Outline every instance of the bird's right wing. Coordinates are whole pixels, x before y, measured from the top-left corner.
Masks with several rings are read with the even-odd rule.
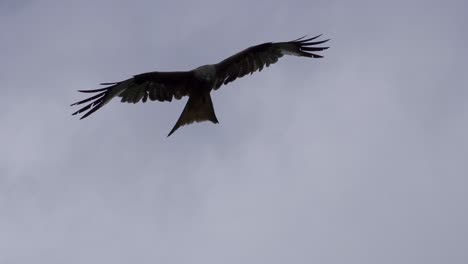
[[[289,55],[313,58],[322,58],[322,56],[316,53],[329,48],[317,46],[328,41],[329,39],[318,41],[312,41],[322,36],[320,35],[314,37],[305,39],[304,37],[291,41],[285,42],[270,42],[250,47],[216,64],[216,69],[218,78],[216,82],[215,89],[217,89],[222,85],[231,82],[248,74],[251,74],[275,63],[282,57],[285,55]]]
[[[193,74],[190,70],[185,72],[150,72],[137,75],[132,78],[120,82],[110,83],[102,83],[102,85],[112,85],[105,88],[90,90],[79,90],[79,92],[86,93],[98,93],[88,98],[72,104],[72,106],[91,102],[72,114],[75,115],[87,111],[80,119],[82,119],[93,113],[111,100],[116,96],[121,97],[121,102],[136,103],[141,101],[146,102],[148,98],[152,101],[172,101],[173,98],[180,99],[184,96],[188,95],[189,91],[189,83]]]

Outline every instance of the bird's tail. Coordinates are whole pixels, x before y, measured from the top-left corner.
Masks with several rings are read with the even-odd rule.
[[[186,105],[183,111],[178,120],[168,135],[168,137],[176,131],[179,127],[196,122],[210,121],[214,123],[218,123],[217,117],[216,117],[210,94],[208,92],[203,94],[194,94],[190,95]]]

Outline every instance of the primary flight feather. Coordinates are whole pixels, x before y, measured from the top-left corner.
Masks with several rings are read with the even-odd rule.
[[[99,109],[115,97],[121,97],[121,102],[136,103],[141,101],[146,102],[148,98],[152,101],[172,101],[173,98],[180,99],[185,96],[189,97],[185,107],[178,120],[168,135],[169,136],[181,126],[195,122],[210,121],[214,123],[218,123],[214,110],[210,94],[211,90],[217,90],[221,86],[247,75],[263,69],[276,62],[284,55],[290,55],[313,58],[323,58],[315,53],[329,48],[316,46],[329,40],[313,41],[322,35],[310,38],[303,37],[289,42],[270,42],[250,47],[218,63],[201,66],[191,71],[169,72],[149,72],[136,75],[132,78],[120,82],[110,83],[101,83],[109,87],[91,90],[78,90],[83,93],[96,93],[94,95],[71,105],[88,104],[72,114],[74,115],[85,112],[80,119],[85,118]]]

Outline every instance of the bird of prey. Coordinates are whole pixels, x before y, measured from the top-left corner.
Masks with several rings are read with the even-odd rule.
[[[216,64],[208,64],[189,71],[161,72],[157,71],[138,74],[129,79],[118,82],[108,83],[101,83],[108,86],[104,88],[91,90],[78,90],[83,93],[97,93],[88,98],[71,105],[78,105],[91,102],[72,114],[74,115],[85,112],[80,119],[85,118],[99,109],[115,97],[120,97],[122,102],[135,103],[146,102],[148,98],[152,101],[172,101],[173,98],[178,99],[188,95],[188,100],[180,116],[168,136],[174,133],[179,127],[195,122],[210,121],[214,123],[218,123],[211,98],[210,92],[239,78],[263,69],[276,62],[284,55],[290,55],[313,58],[322,58],[322,56],[315,53],[329,48],[317,46],[330,40],[313,41],[322,35],[310,38],[302,37],[292,41],[284,42],[269,42],[250,47]]]

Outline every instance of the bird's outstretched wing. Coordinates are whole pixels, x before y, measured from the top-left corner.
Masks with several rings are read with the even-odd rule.
[[[75,115],[87,111],[80,119],[82,119],[93,113],[111,100],[116,96],[121,97],[121,102],[136,103],[141,101],[146,102],[148,98],[153,101],[172,101],[172,98],[179,99],[189,94],[189,83],[193,74],[190,70],[185,72],[150,72],[137,75],[124,81],[112,83],[102,83],[102,85],[112,85],[105,88],[90,90],[78,90],[84,93],[98,93],[88,98],[77,102],[71,105],[78,105],[91,102],[72,114]]]
[[[218,78],[216,84],[215,89],[218,89],[221,85],[226,84],[253,72],[260,71],[265,67],[277,62],[279,58],[285,55],[290,55],[314,58],[322,58],[323,56],[316,54],[316,52],[328,49],[328,47],[319,47],[315,46],[326,42],[330,39],[312,42],[322,35],[319,35],[311,38],[304,37],[288,42],[278,42],[276,43],[270,42],[250,47],[216,64],[216,70]]]

